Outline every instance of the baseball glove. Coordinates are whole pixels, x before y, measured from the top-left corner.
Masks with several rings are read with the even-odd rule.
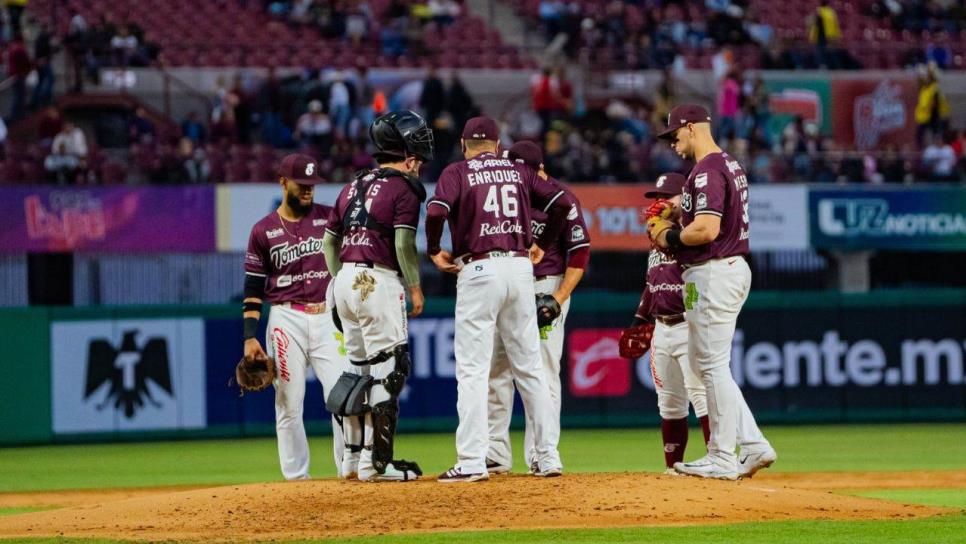
[[[653,217],[658,216],[666,219],[670,219],[675,205],[670,201],[666,199],[656,199],[648,208],[644,210],[645,221]]]
[[[674,209],[674,205],[669,200],[663,199],[658,199],[653,202],[650,207],[645,210],[644,214],[647,227],[647,231],[651,239],[655,239],[662,232],[674,226],[672,216]]]
[[[275,361],[269,357],[250,360],[243,357],[236,366],[235,379],[242,392],[255,392],[264,390],[271,385],[276,376],[276,372]]]
[[[561,314],[561,308],[559,302],[550,294],[540,293],[536,295],[536,303],[538,327],[541,328],[548,326]]]
[[[636,359],[644,355],[650,348],[654,327],[654,323],[647,323],[630,327],[623,330],[619,342],[619,353],[622,358],[632,359]]]

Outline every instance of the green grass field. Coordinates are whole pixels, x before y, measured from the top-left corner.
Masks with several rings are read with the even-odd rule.
[[[0,449],[0,492],[161,486],[168,485],[215,485],[279,480],[275,440],[263,439],[31,447]],[[960,514],[924,520],[885,522],[777,522],[695,527],[594,530],[491,532],[399,536],[348,540],[352,542],[406,543],[420,544],[455,539],[471,543],[522,542],[739,542],[743,544],[783,542],[859,543],[864,542],[963,542],[966,531],[966,489],[906,490],[877,489],[854,494],[890,500],[963,509]],[[770,470],[792,472],[835,471],[901,471],[966,469],[966,424],[911,424],[772,427],[764,429],[779,453],[779,462]],[[658,471],[663,465],[659,431],[651,430],[600,430],[564,431],[561,452],[568,472]],[[452,434],[402,435],[397,442],[397,456],[418,460],[430,475],[444,470],[456,459]],[[311,439],[313,474],[316,478],[333,476],[330,438]],[[704,454],[695,428],[689,458]],[[0,516],[28,512],[23,508],[0,510]],[[60,542],[105,542],[98,540],[56,540]],[[523,442],[519,433],[514,436],[514,445]],[[515,469],[524,470],[522,462]],[[38,539],[29,542],[54,541]]]

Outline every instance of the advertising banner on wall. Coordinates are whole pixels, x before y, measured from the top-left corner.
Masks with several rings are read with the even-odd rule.
[[[812,79],[776,78],[770,77],[764,82],[768,93],[768,123],[766,127],[772,139],[779,138],[783,129],[797,117],[801,117],[806,123],[814,123],[823,134],[832,134],[832,110],[830,82],[826,79]]]
[[[204,321],[199,318],[182,319],[107,320],[56,322],[51,323],[52,422],[54,434],[70,433],[202,428],[206,427]]]
[[[882,148],[889,143],[901,147],[915,140],[916,130],[914,114],[917,97],[917,82],[912,78],[855,79],[838,79],[832,82],[832,118],[834,122],[834,135],[836,142],[847,149],[865,150]]]
[[[956,251],[966,250],[966,188],[930,186],[904,189],[878,188],[873,190],[835,189],[812,189],[809,193],[809,214],[812,245],[817,248],[832,249],[878,249]]]
[[[786,420],[818,414],[825,419],[879,411],[897,413],[920,408],[945,409],[961,413],[966,409],[964,362],[966,354],[966,309],[952,307],[934,308],[905,306],[901,308],[840,308],[830,316],[827,308],[801,308],[794,310],[745,309],[740,316],[731,354],[732,373],[753,410]],[[585,314],[572,315],[571,328],[562,366],[563,414],[598,418],[635,417],[655,413],[656,394],[647,356],[633,362],[619,357],[617,344],[623,320]],[[886,312],[892,321],[890,327],[883,327],[881,316]]]
[[[750,243],[752,251],[804,250],[808,248],[807,194],[809,189],[803,185],[751,185],[749,189]]]
[[[213,211],[215,190],[211,187],[167,187],[66,189],[43,187],[11,187],[0,190],[0,252],[63,252],[80,251],[103,252],[198,252],[213,251],[215,247]]]
[[[646,225],[641,216],[642,208],[651,201],[644,198],[644,193],[653,188],[653,184],[624,184],[620,185],[572,184],[568,186],[581,202],[593,249],[607,251],[643,251],[651,248],[646,229]]]

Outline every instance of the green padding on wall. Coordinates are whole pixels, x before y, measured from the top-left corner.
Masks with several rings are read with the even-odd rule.
[[[7,443],[38,442],[50,440],[52,436],[51,423],[49,325],[46,309],[19,309],[0,310],[0,328],[4,354],[0,361],[0,374],[8,378],[0,382],[0,444]]]

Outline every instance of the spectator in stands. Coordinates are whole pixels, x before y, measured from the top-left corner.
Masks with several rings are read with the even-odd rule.
[[[463,84],[457,72],[454,70],[450,74],[449,86],[446,97],[446,110],[450,113],[454,127],[463,127],[466,121],[471,118],[480,114],[478,107],[474,103],[473,99]]]
[[[419,105],[423,112],[428,124],[432,126],[437,118],[444,110],[446,103],[446,92],[442,80],[438,77],[436,67],[431,65],[424,80],[421,94],[419,100]]]
[[[34,61],[37,74],[37,83],[34,89],[31,101],[31,109],[35,110],[50,103],[52,99],[54,82],[54,73],[52,67],[53,56],[59,48],[55,43],[55,39],[47,24],[42,24],[34,43]]]
[[[132,34],[128,25],[121,25],[118,29],[117,33],[110,39],[110,46],[113,57],[113,63],[117,66],[125,67],[129,66],[136,57],[139,43],[137,37]]]
[[[553,71],[549,66],[542,68],[540,73],[536,74],[531,78],[530,89],[533,108],[540,117],[543,124],[542,132],[548,131],[553,121],[566,115],[570,109],[571,88],[566,79],[562,77],[562,70]]]
[[[149,144],[156,140],[156,129],[154,123],[150,120],[146,111],[143,107],[137,107],[129,122],[129,141]]]
[[[21,34],[16,31],[7,47],[7,77],[10,82],[13,95],[7,122],[12,125],[25,115],[26,80],[31,70],[31,61]]]
[[[155,169],[150,174],[152,183],[163,184],[178,184],[185,183],[187,175],[183,167],[183,160],[172,144],[164,140],[161,144],[158,160],[155,165]]]
[[[240,143],[247,144],[251,143],[251,137],[252,106],[249,94],[245,88],[242,74],[235,74],[233,86],[227,92],[224,100],[224,104],[232,109],[233,113],[231,119],[236,131],[235,140]]]
[[[265,80],[261,83],[256,96],[255,108],[258,113],[261,127],[263,140],[267,142],[274,147],[281,147],[286,144],[287,136],[283,135],[283,128],[282,113],[284,108],[281,84],[277,78],[274,66],[269,66]]]
[[[348,126],[352,116],[352,110],[349,89],[346,83],[344,74],[340,70],[336,70],[329,73],[328,78],[331,82],[329,88],[329,96],[328,111],[333,123],[336,133],[343,136],[348,134]]]
[[[543,26],[546,39],[549,43],[562,29],[562,22],[565,12],[564,2],[557,0],[541,0],[538,9],[538,13]]]
[[[935,138],[939,138],[946,130],[951,113],[949,103],[938,82],[938,69],[933,63],[926,67],[920,67],[918,100],[915,110],[915,118],[917,125],[917,141],[921,146],[927,133]]]
[[[205,143],[207,139],[207,130],[204,124],[200,122],[198,113],[195,111],[191,111],[181,125],[181,130],[182,136],[188,138],[195,146]]]
[[[454,0],[429,0],[428,6],[432,20],[441,26],[448,26],[454,22],[461,12],[461,7],[459,3]]]
[[[86,57],[89,46],[88,24],[84,18],[77,10],[73,8],[69,10],[70,20],[67,35],[64,42],[71,59],[72,86],[74,93],[80,93],[83,89],[83,72],[86,60]]]
[[[816,47],[816,57],[821,68],[835,69],[839,67],[834,49],[841,38],[841,33],[837,13],[828,4],[828,0],[820,0],[817,9],[808,17],[809,39]]]
[[[732,139],[736,137],[739,119],[741,87],[737,70],[731,69],[720,83],[717,102],[718,110],[718,119],[715,127],[717,131],[716,139]]]
[[[211,170],[207,155],[202,147],[195,147],[195,143],[189,138],[183,137],[179,142],[178,151],[179,157],[182,162],[182,171],[184,178],[184,182],[195,184],[203,184],[209,181]]]
[[[882,181],[886,183],[908,183],[912,181],[911,166],[905,158],[900,155],[897,145],[893,143],[889,143],[885,148],[881,160],[878,161],[878,170],[882,176]]]
[[[65,122],[61,130],[53,140],[50,154],[45,158],[44,165],[47,174],[48,180],[62,185],[75,182],[78,177],[86,166],[86,161],[88,153],[88,149],[84,133],[72,123]]]
[[[63,125],[63,120],[59,111],[55,106],[48,106],[38,122],[37,129],[39,142],[42,146],[46,147],[51,145],[54,138],[61,132]]]
[[[367,3],[362,2],[351,11],[346,18],[345,25],[345,36],[353,45],[358,46],[365,38],[370,24],[371,14]]]
[[[10,21],[12,33],[16,34],[22,32],[21,20],[27,4],[29,0],[5,0],[5,3]]]
[[[943,182],[957,182],[959,177],[956,171],[958,158],[951,144],[954,140],[952,133],[945,133],[941,138],[933,136],[929,137],[927,146],[923,152],[923,165],[927,168],[930,181]]]
[[[322,103],[318,100],[312,100],[308,106],[308,111],[300,116],[297,122],[294,135],[296,140],[304,147],[312,147],[319,150],[326,150],[331,146],[332,140],[332,124],[328,116],[323,112]]]

